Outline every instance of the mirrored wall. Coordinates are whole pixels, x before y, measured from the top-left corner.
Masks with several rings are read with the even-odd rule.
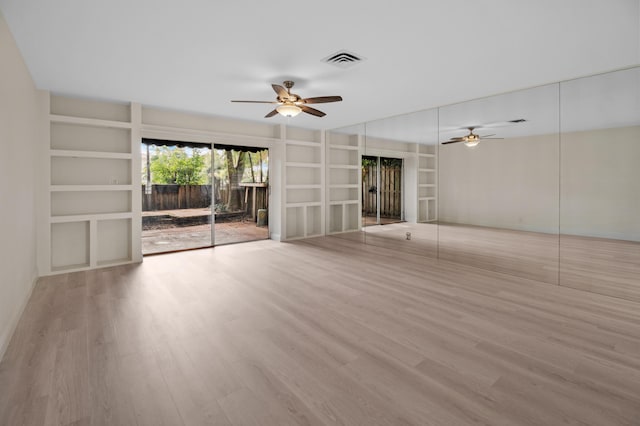
[[[438,109],[432,109],[366,123],[362,167],[363,180],[362,195],[365,201],[362,209],[365,237],[365,241],[369,244],[391,248],[398,252],[416,254],[437,258],[438,243],[438,229],[437,224],[438,206],[437,202],[438,180],[437,155],[438,145]]]
[[[640,300],[640,68],[635,68],[560,83],[561,136],[560,169],[560,285],[633,300]]]
[[[539,281],[640,301],[640,67],[498,95],[371,122],[327,132],[327,230],[330,235],[358,240],[399,253],[437,258]]]
[[[440,108],[439,142],[439,258],[551,283],[558,283],[559,178],[559,90],[556,84],[476,100]],[[458,141],[469,136],[477,135],[480,140]]]

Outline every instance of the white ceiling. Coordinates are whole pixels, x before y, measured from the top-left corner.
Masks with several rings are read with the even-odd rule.
[[[304,96],[343,95],[344,102],[317,106],[328,114],[322,119],[303,114],[288,121],[292,126],[328,129],[639,64],[640,60],[640,0],[461,0],[351,1],[325,0],[321,2],[176,0],[111,0],[102,2],[70,0],[0,0],[0,9],[8,23],[38,87],[52,92],[101,99],[140,102],[147,105],[264,122],[288,122],[284,117],[262,118],[270,109],[270,105],[229,103],[231,99],[273,100],[275,96],[269,84],[291,79],[297,82],[294,92]],[[348,70],[322,63],[322,58],[344,48],[365,57],[365,61]]]
[[[494,134],[501,138],[508,138],[552,134],[619,127],[640,126],[640,67],[625,69],[502,94],[386,118],[344,127],[331,131],[353,135],[358,134],[371,138],[391,141],[433,144],[469,134],[467,128],[473,126],[480,135]],[[524,123],[512,124],[507,120],[526,119]]]

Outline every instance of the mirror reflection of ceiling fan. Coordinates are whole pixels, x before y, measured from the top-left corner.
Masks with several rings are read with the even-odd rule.
[[[495,134],[481,135],[474,133],[474,129],[485,127],[496,127],[502,124],[503,125],[513,124],[525,122],[525,119],[517,119],[504,122],[493,123],[482,126],[473,126],[465,127],[470,133],[466,135],[461,137],[456,137],[452,138],[448,141],[442,142],[442,145],[462,142],[469,147],[474,147],[478,145],[481,140],[500,139],[504,139],[499,137],[495,137],[494,138]]]
[[[276,84],[272,84],[273,89],[277,95],[276,101],[255,101],[233,100],[230,102],[253,103],[258,103],[277,104],[278,106],[264,117],[267,118],[273,117],[279,113],[284,116],[289,117],[293,117],[302,112],[319,117],[327,115],[323,112],[307,105],[308,104],[326,103],[342,101],[342,96],[326,96],[306,98],[301,98],[298,94],[291,93],[291,89],[294,85],[294,82],[288,80],[283,82],[284,87]]]

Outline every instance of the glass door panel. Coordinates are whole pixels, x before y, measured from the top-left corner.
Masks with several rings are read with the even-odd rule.
[[[141,146],[142,168],[142,255],[170,252],[211,246],[211,152],[210,145],[204,144],[143,139]]]
[[[256,147],[233,146],[227,145],[215,145],[213,155],[214,159],[213,180],[214,234],[215,245],[252,241],[269,238],[268,219],[269,191],[268,182],[268,168],[269,160],[268,149]]]

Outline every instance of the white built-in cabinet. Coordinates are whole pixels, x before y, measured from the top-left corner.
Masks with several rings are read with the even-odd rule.
[[[418,206],[417,222],[431,222],[437,220],[437,168],[436,145],[432,145],[416,144],[416,149],[418,160],[418,167],[417,171],[418,183]]]
[[[356,231],[361,230],[361,193],[362,177],[361,166],[362,136],[327,132],[326,144],[327,182],[326,188],[327,198],[327,233],[332,234]]]
[[[278,241],[357,231],[362,228],[361,208],[362,186],[361,157],[364,151],[364,136],[297,128],[281,124],[277,126],[215,119],[141,107],[138,103],[124,104],[94,101],[51,95],[49,99],[49,117],[41,164],[42,194],[40,206],[38,261],[41,275],[77,271],[141,261],[141,209],[140,142],[142,136],[162,139],[241,144],[270,147],[270,177],[275,184],[271,191],[270,228]],[[402,157],[412,156],[411,167],[417,163],[417,170],[409,174],[417,186],[417,211],[417,222],[437,221],[437,170],[436,145],[412,144]]]
[[[284,143],[285,147],[285,160],[283,173],[284,189],[284,216],[283,220],[284,228],[284,240],[290,240],[324,235],[324,211],[323,213],[325,173],[323,166],[325,162],[324,155],[324,132],[287,127],[285,131]]]
[[[139,157],[139,136],[132,125],[132,105],[114,104],[50,96],[49,131],[47,157],[43,166],[44,178],[47,195],[44,207],[48,225],[45,229],[45,255],[41,264],[42,274],[83,270],[101,266],[116,265],[136,261],[133,233],[138,224],[134,223],[135,203],[135,159]]]

